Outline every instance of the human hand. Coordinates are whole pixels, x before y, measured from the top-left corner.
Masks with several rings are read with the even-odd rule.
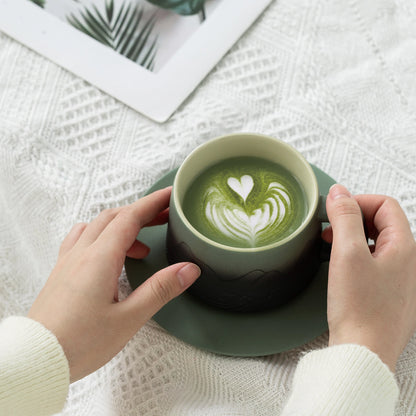
[[[331,226],[323,232],[323,238],[332,244],[328,285],[328,303],[327,310],[329,330],[329,345],[351,343],[363,345],[379,355],[394,373],[397,360],[416,328],[416,245],[407,218],[396,200],[382,195],[360,195],[353,197],[342,185],[335,185],[330,190],[327,200],[327,211]],[[370,249],[365,238],[360,207],[364,215],[370,238],[375,241],[375,246]]]
[[[94,371],[106,363],[122,349],[128,341],[159,309],[190,286],[200,274],[199,268],[191,263],[180,263],[172,265],[156,273],[129,295],[125,300],[117,302],[118,280],[126,256],[140,259],[148,254],[149,248],[135,239],[142,227],[160,224],[167,222],[170,187],[148,195],[128,206],[103,211],[89,224],[78,224],[72,229],[63,242],[60,249],[57,262],[48,280],[30,310],[28,316],[37,321],[53,332],[61,344],[69,363],[71,383]]]

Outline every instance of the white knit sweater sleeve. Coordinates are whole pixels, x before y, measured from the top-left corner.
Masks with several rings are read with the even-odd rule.
[[[393,374],[375,353],[362,346],[349,344],[329,347],[306,354],[300,361],[295,372],[291,394],[281,416],[310,416],[314,415],[327,416],[357,416],[392,416],[399,391]]]
[[[10,317],[0,322],[0,415],[17,416],[44,416],[59,412],[64,406],[69,387],[69,369],[67,360],[62,348],[57,339],[51,332],[38,322],[25,317]]]

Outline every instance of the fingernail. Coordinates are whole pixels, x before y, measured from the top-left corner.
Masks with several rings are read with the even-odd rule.
[[[177,276],[182,287],[185,288],[189,287],[196,279],[200,276],[201,272],[200,268],[195,264],[191,263],[188,263],[177,272]]]
[[[338,184],[334,184],[336,185],[332,185],[329,191],[329,196],[334,200],[345,197],[350,198],[351,196],[350,192],[342,185]]]

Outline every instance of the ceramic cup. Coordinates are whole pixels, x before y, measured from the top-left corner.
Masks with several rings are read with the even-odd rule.
[[[188,291],[212,306],[232,311],[258,311],[277,306],[288,301],[304,289],[314,276],[320,266],[321,236],[322,223],[328,221],[325,210],[325,197],[320,195],[317,180],[311,167],[304,157],[293,147],[275,138],[258,134],[243,133],[228,135],[213,139],[198,147],[184,160],[175,177],[171,196],[168,229],[166,242],[167,256],[170,263],[189,261],[196,263],[201,269],[201,276]],[[277,242],[258,247],[240,248],[219,243],[200,233],[188,220],[183,211],[183,201],[186,192],[195,178],[203,171],[220,161],[232,158],[245,156],[261,158],[277,163],[289,171],[302,185],[307,203],[307,208],[302,223],[288,236]]]

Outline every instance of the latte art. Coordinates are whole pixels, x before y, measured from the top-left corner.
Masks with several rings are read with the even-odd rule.
[[[227,182],[228,186],[243,198],[244,202],[249,194],[253,188],[254,184],[253,178],[249,175],[243,175],[240,181],[235,178],[231,177],[227,179]]]
[[[242,241],[246,241],[248,245],[253,247],[262,245],[272,237],[274,233],[278,232],[279,227],[288,212],[292,210],[290,197],[286,188],[281,184],[277,182],[273,182],[268,185],[263,201],[258,201],[258,207],[253,210],[247,207],[245,203],[254,185],[254,181],[250,175],[244,175],[240,182],[235,178],[228,178],[227,182],[228,186],[241,197],[243,203],[241,204],[230,201],[227,204],[227,197],[218,186],[213,186],[209,188],[204,199],[206,201],[205,214],[212,227],[217,228],[220,233],[237,242]],[[240,185],[242,181],[243,186],[235,186],[236,184]]]
[[[293,232],[302,222],[305,210],[304,198],[300,186],[294,177],[281,167],[265,160],[254,158],[233,158],[212,167],[202,174],[191,186],[184,200],[184,212],[191,224],[199,231],[214,241],[236,247],[257,247],[266,245],[279,240]]]

